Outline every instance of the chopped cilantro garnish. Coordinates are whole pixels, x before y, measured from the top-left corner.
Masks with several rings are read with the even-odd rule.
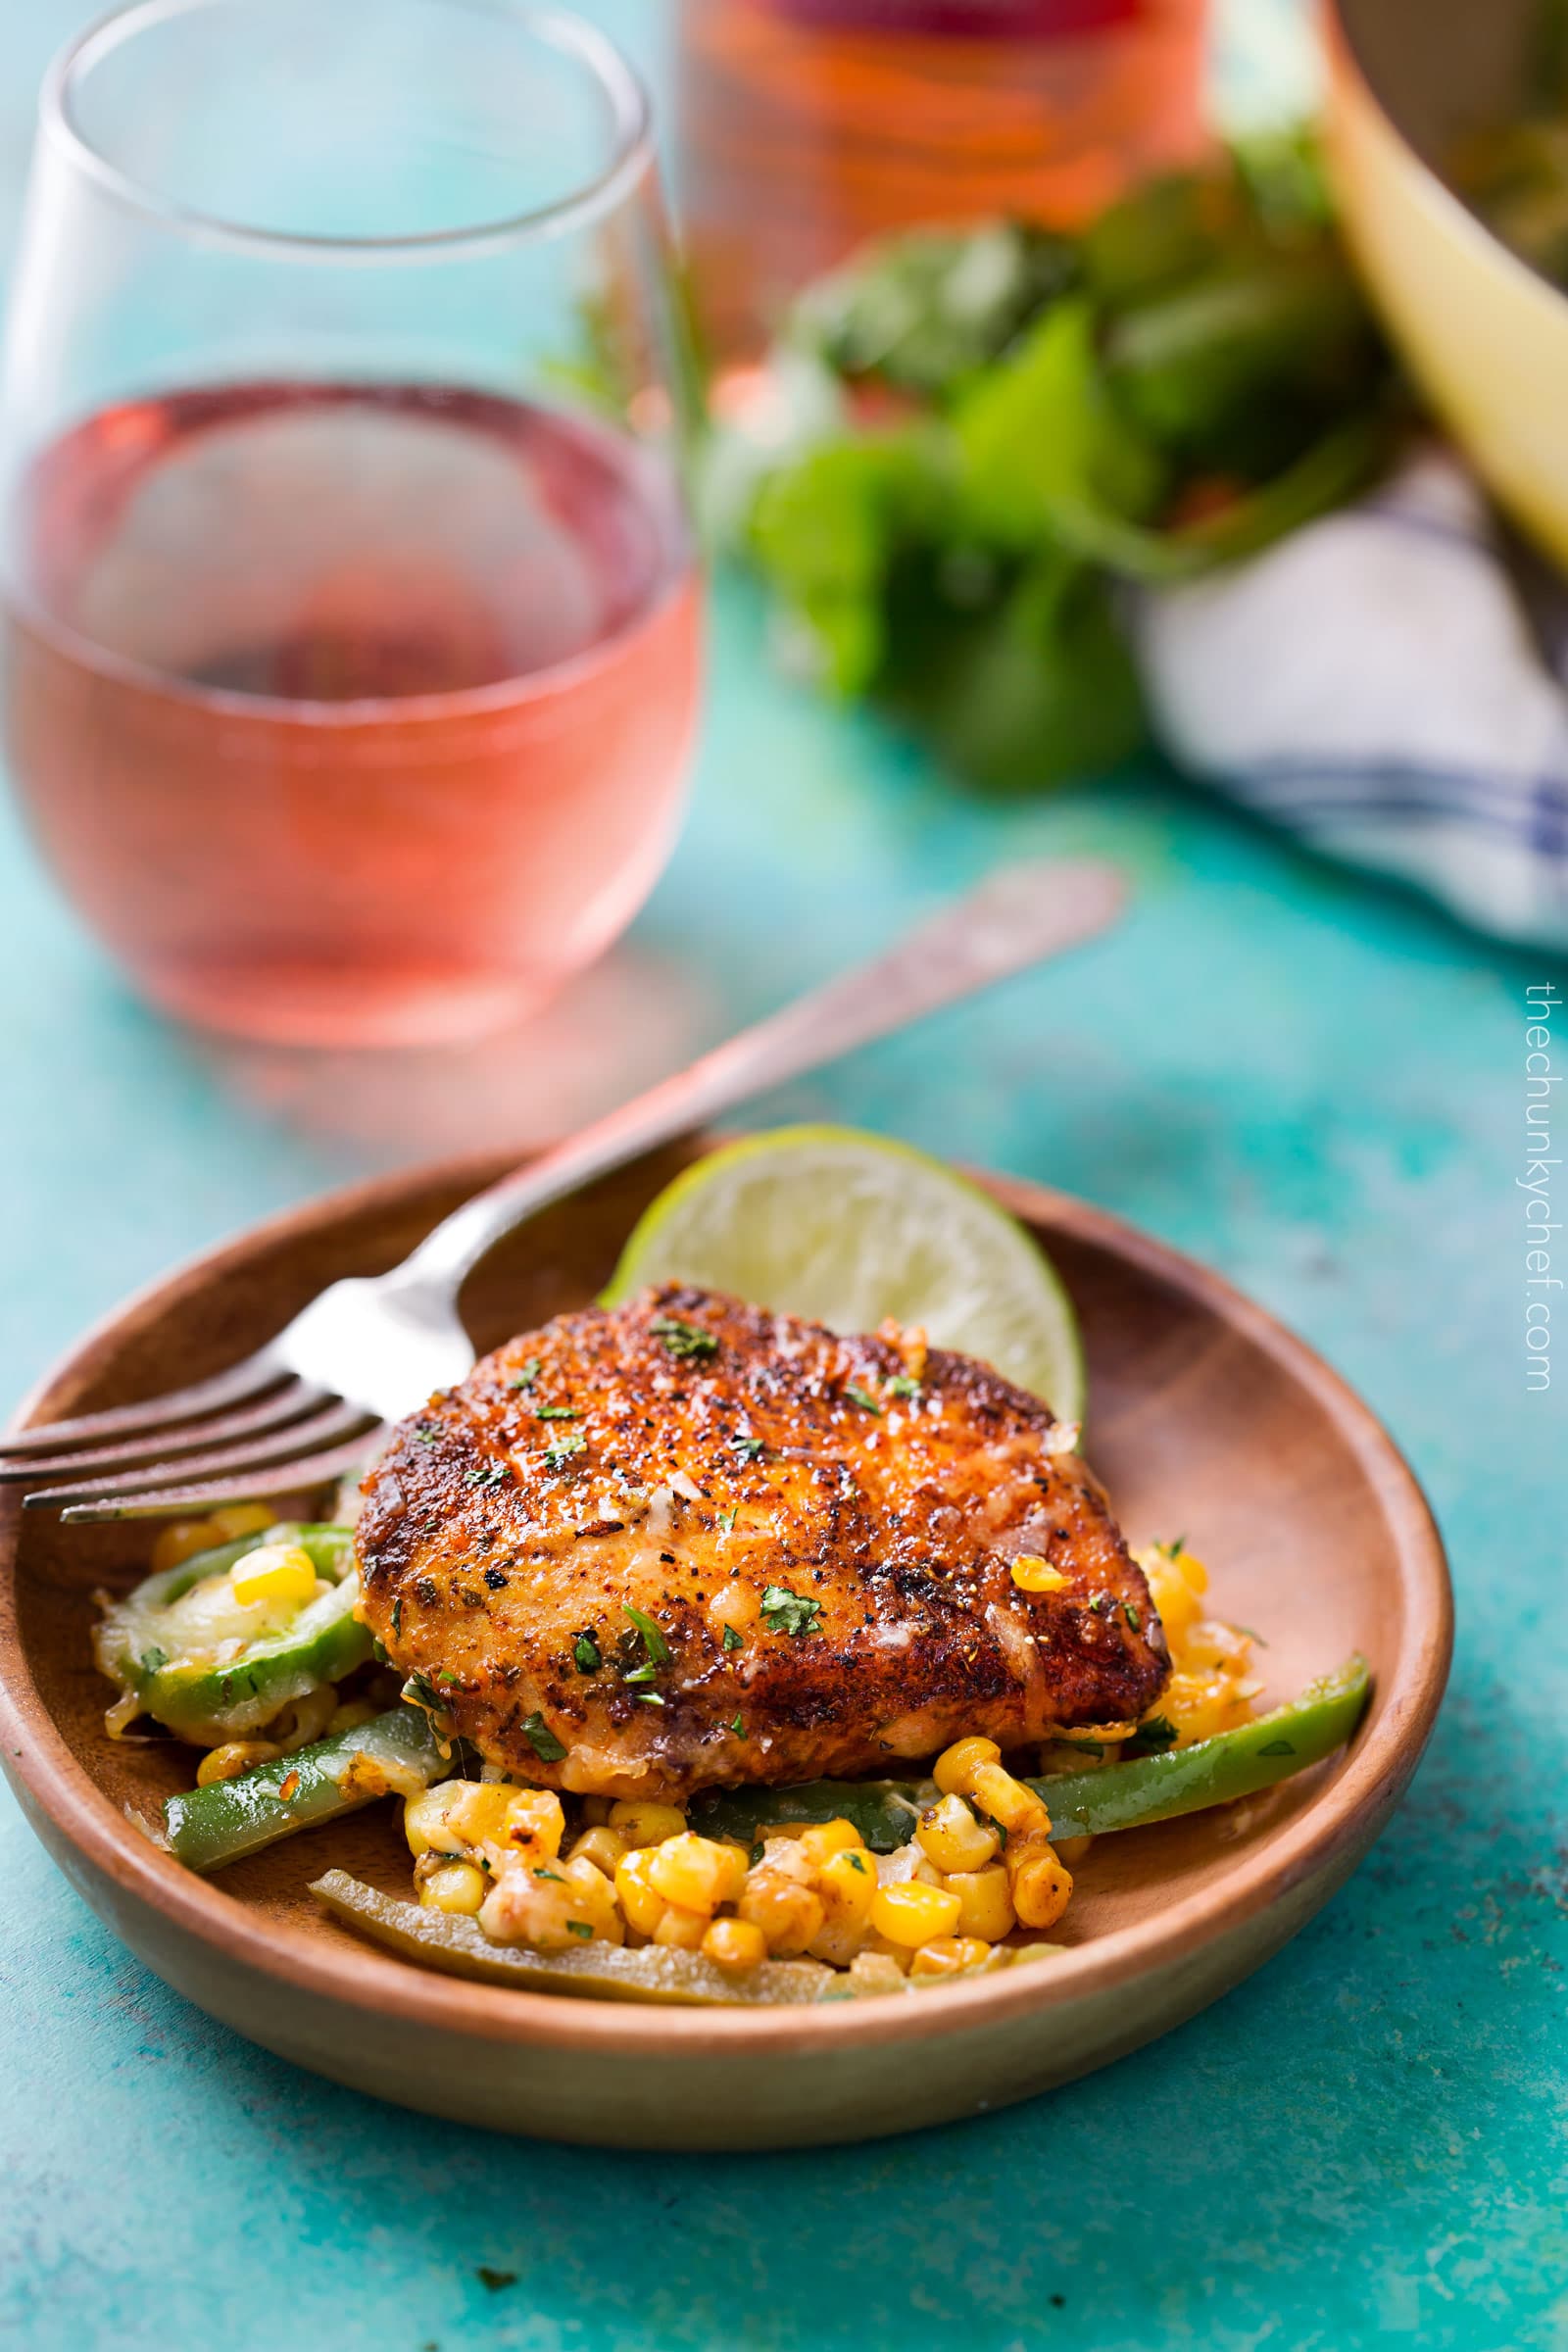
[[[441,1433],[437,1426],[424,1422],[416,1423],[412,1433],[416,1443],[427,1446],[436,1443]]]
[[[573,1658],[578,1671],[586,1676],[598,1672],[603,1663],[602,1654],[591,1631],[585,1631],[576,1638],[573,1648]]]
[[[631,1604],[623,1604],[624,1613],[642,1637],[649,1660],[656,1665],[666,1662],[669,1655],[668,1645],[656,1620],[650,1615]]]
[[[640,1690],[635,1694],[639,1702],[663,1707],[665,1703],[663,1696],[659,1692],[652,1690]]]
[[[593,1927],[588,1923],[569,1919],[565,1924],[568,1932],[579,1938],[592,1939],[594,1933]]]
[[[654,1318],[649,1327],[652,1335],[662,1340],[669,1353],[676,1358],[708,1358],[716,1353],[718,1345],[716,1337],[696,1325],[678,1318],[662,1315]]]
[[[562,1433],[546,1447],[544,1457],[547,1466],[552,1469],[560,1469],[571,1458],[585,1449],[587,1440],[581,1431],[568,1430]]]
[[[725,1624],[722,1642],[724,1651],[729,1652],[738,1650],[744,1646],[744,1638],[733,1625]]]
[[[1139,1724],[1130,1746],[1151,1749],[1165,1749],[1176,1744],[1179,1735],[1175,1727],[1163,1715],[1153,1715]]]
[[[535,1408],[535,1417],[542,1421],[568,1421],[582,1418],[579,1409],[561,1406],[540,1406]]]
[[[403,1600],[401,1594],[394,1599],[391,1610],[390,1617],[391,1626],[394,1636],[401,1635]]]
[[[628,1670],[622,1675],[622,1680],[628,1684],[635,1685],[651,1683],[657,1677],[658,1667],[650,1661]]]
[[[138,1660],[138,1666],[143,1674],[149,1676],[157,1674],[168,1662],[168,1652],[154,1644],[141,1654]]]
[[[514,1376],[509,1385],[513,1390],[525,1391],[532,1388],[537,1379],[541,1366],[541,1360],[537,1355],[527,1359],[516,1375]]]
[[[1131,1630],[1139,1632],[1141,1625],[1141,1618],[1140,1613],[1135,1604],[1128,1602],[1124,1603],[1123,1612],[1126,1623]]]
[[[535,1866],[532,1873],[536,1878],[560,1884],[565,1883],[562,1875],[547,1868]]]
[[[731,1722],[730,1727],[737,1737],[745,1738],[745,1728],[742,1716],[738,1714]]]
[[[438,1673],[438,1680],[449,1687],[457,1687],[460,1682],[460,1677],[449,1670],[441,1669]]]
[[[847,1383],[844,1392],[845,1396],[858,1406],[880,1418],[882,1408],[879,1402],[862,1387],[855,1383]]]
[[[849,1865],[863,1875],[866,1869],[866,1863],[858,1853],[851,1850],[848,1855]]]
[[[1109,1615],[1114,1607],[1114,1596],[1106,1592],[1099,1592],[1092,1596],[1088,1603],[1089,1611],[1102,1617]]]
[[[541,1711],[536,1710],[521,1724],[521,1729],[541,1761],[554,1762],[565,1757],[567,1750],[545,1722]]]
[[[405,1701],[422,1708],[428,1712],[439,1713],[443,1711],[443,1701],[425,1675],[416,1671],[406,1680],[401,1695]]]
[[[813,1632],[822,1604],[815,1598],[799,1594],[781,1585],[771,1585],[763,1591],[761,1612],[771,1631],[797,1637]]]
[[[887,1384],[889,1396],[904,1398],[915,1397],[921,1394],[921,1383],[910,1375],[901,1374],[892,1378]]]
[[[512,1473],[507,1463],[499,1458],[495,1458],[466,1472],[466,1484],[471,1488],[480,1489],[493,1489],[510,1480]]]
[[[730,1446],[744,1461],[754,1461],[760,1459],[766,1450],[763,1441],[751,1437],[735,1437],[730,1440]]]
[[[717,1524],[720,1530],[726,1534],[733,1532],[736,1523],[737,1513],[734,1507],[717,1513]]]

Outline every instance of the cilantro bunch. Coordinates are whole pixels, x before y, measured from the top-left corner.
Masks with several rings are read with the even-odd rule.
[[[1391,362],[1338,243],[1311,153],[1295,142],[1143,186],[1073,239],[1005,220],[966,231],[920,230],[868,249],[799,301],[774,355],[773,375],[798,419],[741,478],[739,544],[773,591],[785,650],[828,691],[874,698],[927,738],[950,765],[989,786],[1026,788],[1109,765],[1139,744],[1145,723],[1124,614],[1127,585],[1177,583],[1260,548],[1355,493],[1384,460],[1395,420]]]

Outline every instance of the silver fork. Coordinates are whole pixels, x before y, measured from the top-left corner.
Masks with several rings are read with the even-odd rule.
[[[363,1463],[385,1427],[468,1371],[475,1354],[455,1306],[467,1272],[519,1222],[582,1185],[769,1089],[1100,932],[1118,914],[1125,892],[1114,868],[1082,861],[1030,863],[1000,871],[877,956],[769,1016],[477,1195],[436,1227],[402,1264],[375,1278],[348,1278],[331,1285],[273,1339],[227,1371],[147,1401],[30,1428],[9,1438],[0,1453],[0,1482],[29,1485],[28,1506],[62,1507],[73,1522],[152,1516],[309,1489]]]

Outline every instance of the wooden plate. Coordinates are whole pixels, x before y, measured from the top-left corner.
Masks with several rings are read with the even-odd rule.
[[[190,1781],[189,1749],[109,1743],[101,1723],[107,1689],[90,1664],[91,1591],[144,1573],[148,1526],[78,1530],[0,1502],[0,1758],[33,1826],[86,1901],[169,1983],[214,2016],[292,2061],[402,2104],[499,2129],[599,2143],[678,2148],[760,2148],[860,2138],[975,2113],[1082,2075],[1179,2024],[1262,1963],[1331,1895],[1381,1832],[1426,1743],[1447,1673],[1452,1613],[1442,1545],[1419,1490],[1380,1424],[1317,1357],[1216,1277],[1080,1202],[999,1177],[988,1187],[1042,1237],[1079,1305],[1091,1371],[1090,1453],[1134,1543],[1182,1533],[1211,1567],[1216,1610],[1262,1631],[1271,1704],[1360,1647],[1376,1673],[1374,1703],[1350,1750],[1264,1795],[1223,1811],[1099,1840],[1084,1863],[1059,1960],[916,1996],[760,2013],[624,2008],[448,1981],[374,1951],[318,1914],[307,1883],[332,1864],[407,1892],[409,1863],[390,1805],[281,1845],[205,1884],[157,1851],[124,1818]],[[412,1174],[340,1195],[259,1228],[142,1295],[82,1342],[24,1407],[23,1422],[137,1398],[215,1370],[265,1339],[331,1278],[387,1267],[456,1202],[499,1171],[490,1160]],[[699,1144],[640,1164],[545,1215],[478,1271],[463,1304],[481,1348],[595,1294],[637,1212]]]

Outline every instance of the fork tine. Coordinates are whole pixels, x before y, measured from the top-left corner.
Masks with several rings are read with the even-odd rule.
[[[376,1423],[356,1438],[320,1453],[265,1467],[248,1478],[219,1479],[147,1493],[121,1493],[71,1505],[62,1513],[64,1523],[80,1524],[177,1515],[193,1509],[202,1510],[231,1502],[253,1500],[322,1485],[362,1465],[389,1433],[385,1423]]]
[[[172,1431],[60,1454],[37,1455],[14,1454],[0,1442],[0,1486],[85,1471],[129,1471],[167,1466],[170,1457],[236,1440],[298,1420],[329,1398],[333,1393],[295,1379],[257,1402],[237,1410],[176,1425]]]
[[[142,1402],[41,1424],[5,1437],[6,1454],[42,1453],[171,1428],[214,1408],[240,1402],[284,1380],[289,1369],[268,1348],[263,1348],[220,1374]]]
[[[86,1501],[110,1494],[128,1495],[143,1491],[154,1492],[167,1483],[172,1468],[182,1484],[195,1484],[225,1473],[244,1476],[270,1463],[282,1468],[309,1449],[347,1437],[373,1424],[375,1416],[366,1408],[334,1399],[326,1408],[281,1430],[268,1433],[249,1443],[208,1450],[171,1464],[157,1464],[130,1474],[116,1473],[32,1491],[24,1495],[24,1508],[47,1508],[70,1502]]]

